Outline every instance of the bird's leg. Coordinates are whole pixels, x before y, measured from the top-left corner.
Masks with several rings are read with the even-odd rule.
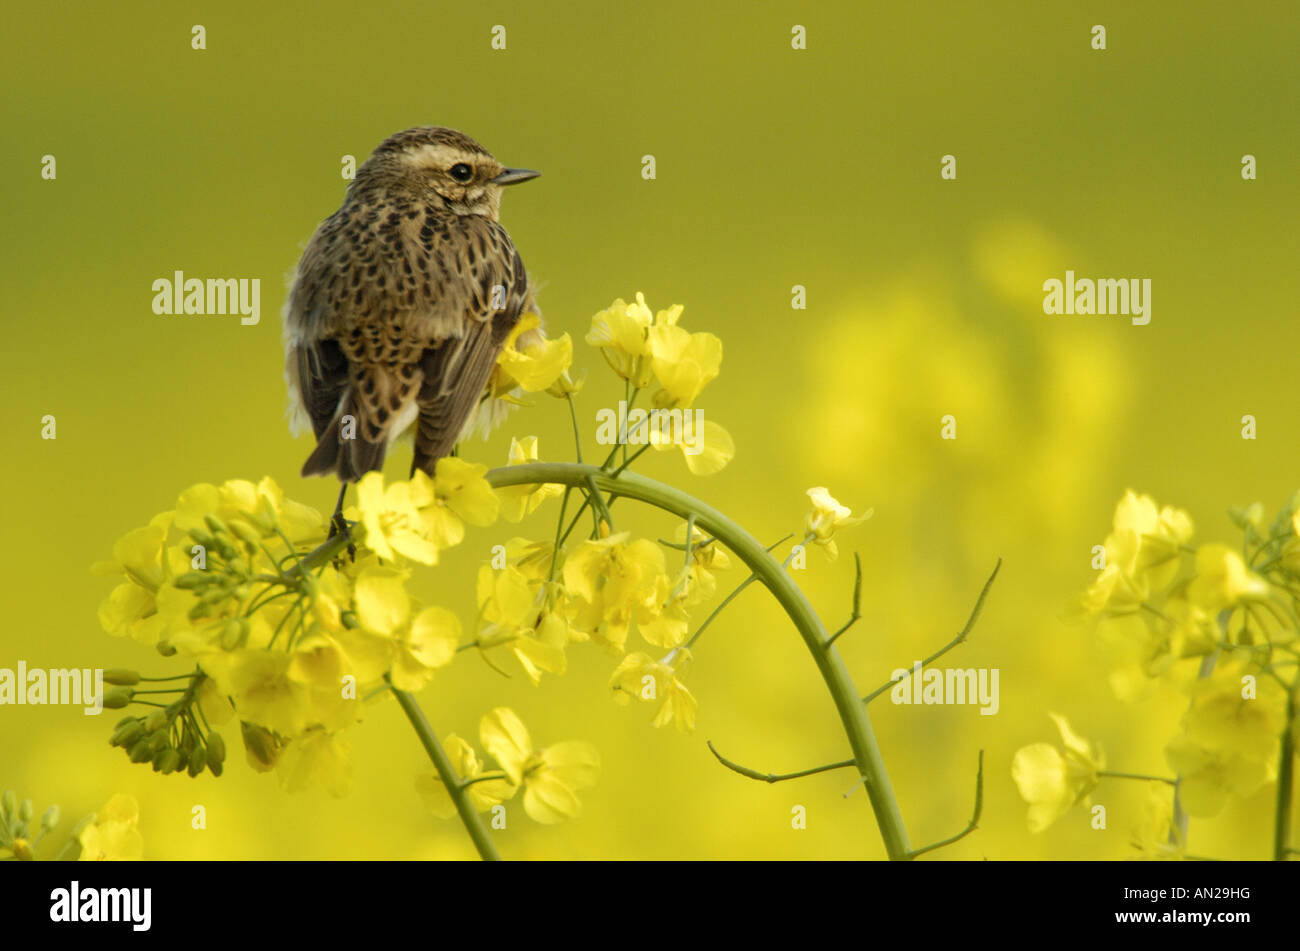
[[[348,483],[344,482],[341,487],[335,509],[330,521],[330,530],[328,538],[332,538],[348,531],[348,524],[343,515],[343,509]],[[355,546],[349,542],[347,551],[351,560],[355,561]]]

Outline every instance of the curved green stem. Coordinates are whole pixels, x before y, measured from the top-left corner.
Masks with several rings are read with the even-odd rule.
[[[389,686],[419,737],[450,796],[466,829],[474,843],[482,859],[492,861],[501,859],[490,834],[465,792],[465,784],[458,775],[414,696],[392,686],[390,681]]]
[[[866,709],[837,650],[828,644],[827,631],[803,591],[759,541],[721,512],[685,492],[627,470],[615,475],[593,465],[539,462],[496,468],[485,475],[494,487],[549,483],[578,487],[593,485],[600,491],[611,492],[649,504],[686,520],[694,515],[696,526],[729,547],[769,591],[794,623],[808,647],[838,710],[890,860],[907,860],[911,855],[904,823]]]

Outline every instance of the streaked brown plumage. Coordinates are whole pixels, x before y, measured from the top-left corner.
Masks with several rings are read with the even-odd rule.
[[[299,263],[285,317],[286,374],[292,402],[307,418],[319,443],[301,470],[304,475],[334,473],[347,484],[382,466],[389,443],[410,424],[416,425],[413,468],[432,474],[437,459],[450,453],[483,392],[504,341],[518,321],[529,295],[524,263],[498,220],[502,187],[537,176],[537,172],[505,168],[475,141],[453,129],[420,126],[390,136],[359,169],[340,209],[318,227]]]

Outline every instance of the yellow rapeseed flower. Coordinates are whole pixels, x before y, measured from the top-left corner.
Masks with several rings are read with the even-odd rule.
[[[1077,803],[1086,799],[1097,784],[1099,771],[1104,767],[1104,758],[1099,746],[1077,735],[1064,716],[1049,714],[1055,723],[1062,738],[1062,749],[1047,743],[1036,743],[1019,749],[1013,758],[1012,776],[1022,797],[1029,804],[1028,825],[1031,832],[1040,833],[1061,817]]]
[[[80,861],[113,861],[142,859],[143,841],[138,829],[139,808],[135,798],[125,794],[115,794],[95,816],[76,833],[76,838],[81,846]]]
[[[691,733],[695,727],[698,702],[679,677],[690,663],[691,655],[685,647],[672,652],[672,661],[667,663],[657,661],[640,651],[626,655],[611,676],[609,683],[616,702],[627,705],[633,697],[639,700],[658,703],[652,723],[656,728],[671,722],[681,733]]]
[[[869,510],[861,516],[853,516],[849,508],[840,504],[825,487],[812,487],[806,492],[813,506],[805,518],[805,533],[811,536],[814,543],[822,546],[831,560],[837,558],[838,550],[836,543],[832,537],[837,531],[864,522],[872,516],[874,510]]]
[[[497,760],[513,786],[524,788],[524,809],[538,823],[552,824],[581,815],[581,806],[577,791],[594,785],[600,773],[600,756],[591,744],[579,741],[562,742],[535,752],[527,730],[514,711],[500,706],[483,717],[480,726],[480,737],[484,747]]]

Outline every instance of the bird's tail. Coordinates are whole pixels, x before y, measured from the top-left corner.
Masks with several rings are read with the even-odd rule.
[[[352,394],[351,391],[341,402],[335,418],[319,436],[317,446],[303,465],[302,476],[336,473],[341,482],[356,482],[367,472],[381,469],[387,447],[387,440],[381,430],[376,439],[368,439],[368,427],[363,425]]]

